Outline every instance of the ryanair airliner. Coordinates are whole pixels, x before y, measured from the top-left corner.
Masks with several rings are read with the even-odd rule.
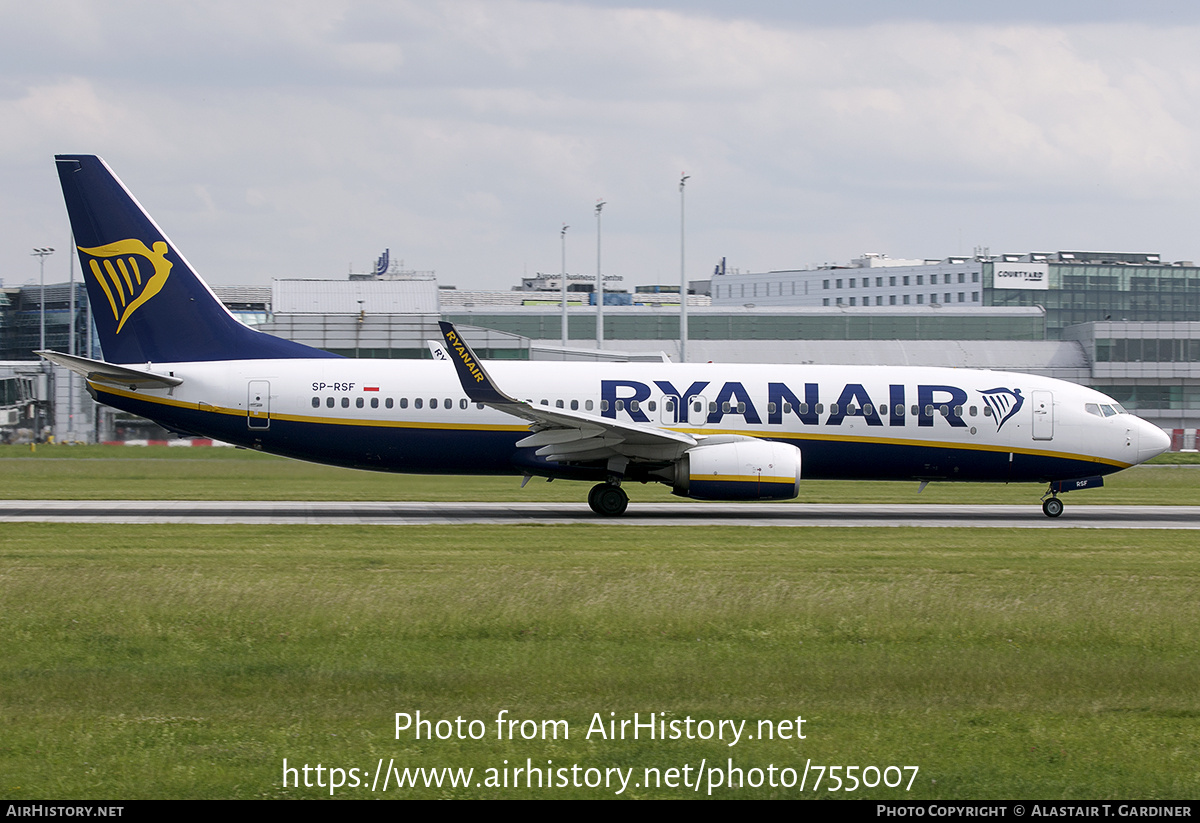
[[[959,369],[782,365],[634,363],[482,363],[453,325],[443,322],[436,360],[350,360],[253,330],[234,318],[105,163],[93,155],[61,155],[57,167],[104,355],[103,362],[54,352],[38,354],[83,375],[94,400],[153,420],[171,431],[215,438],[248,448],[320,463],[389,472],[508,475],[591,481],[589,504],[598,515],[620,516],[629,504],[623,482],[663,482],[677,495],[705,500],[786,500],[800,495],[802,479],[1047,482],[1042,511],[1051,518],[1062,514],[1061,492],[1100,486],[1104,476],[1149,459],[1168,448],[1168,436],[1099,392],[1071,383],[1023,374]]]

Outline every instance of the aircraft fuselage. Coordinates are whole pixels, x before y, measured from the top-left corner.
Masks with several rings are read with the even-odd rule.
[[[488,371],[509,393],[534,405],[578,411],[613,420],[690,433],[701,438],[730,435],[788,442],[802,449],[805,479],[942,480],[1015,482],[1060,480],[1112,473],[1145,459],[1142,438],[1160,430],[1131,415],[1087,411],[1113,402],[1093,390],[1059,380],[1005,372],[926,368],[640,363],[489,363]],[[518,419],[468,400],[451,364],[445,362],[326,359],[291,359],[153,364],[153,371],[183,378],[183,384],[169,389],[128,389],[93,381],[96,400],[156,420],[171,429],[212,437],[263,451],[343,466],[412,473],[534,474],[585,479],[603,476],[603,469],[547,462],[515,444],[530,432]],[[1158,451],[1156,438],[1145,445]]]

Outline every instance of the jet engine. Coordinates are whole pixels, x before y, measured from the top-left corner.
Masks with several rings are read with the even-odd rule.
[[[733,441],[695,447],[688,450],[674,466],[673,494],[705,500],[787,500],[798,496],[801,473],[801,451],[790,444],[747,438]]]

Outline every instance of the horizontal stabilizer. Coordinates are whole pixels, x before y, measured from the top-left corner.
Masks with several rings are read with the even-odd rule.
[[[145,388],[169,388],[180,385],[184,380],[177,377],[81,357],[50,351],[37,351],[35,353],[47,360],[81,375],[90,380],[125,386],[132,389]]]

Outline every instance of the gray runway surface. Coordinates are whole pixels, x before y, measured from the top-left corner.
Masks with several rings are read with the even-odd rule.
[[[392,525],[444,524],[544,524],[581,523],[605,525],[923,527],[1200,529],[1200,507],[1068,505],[1063,515],[1056,519],[1046,518],[1036,504],[1019,506],[919,505],[869,505],[686,503],[631,504],[625,516],[618,518],[598,518],[583,503],[385,502],[197,501],[110,501],[0,500],[0,522],[173,523],[218,524],[369,524]]]

